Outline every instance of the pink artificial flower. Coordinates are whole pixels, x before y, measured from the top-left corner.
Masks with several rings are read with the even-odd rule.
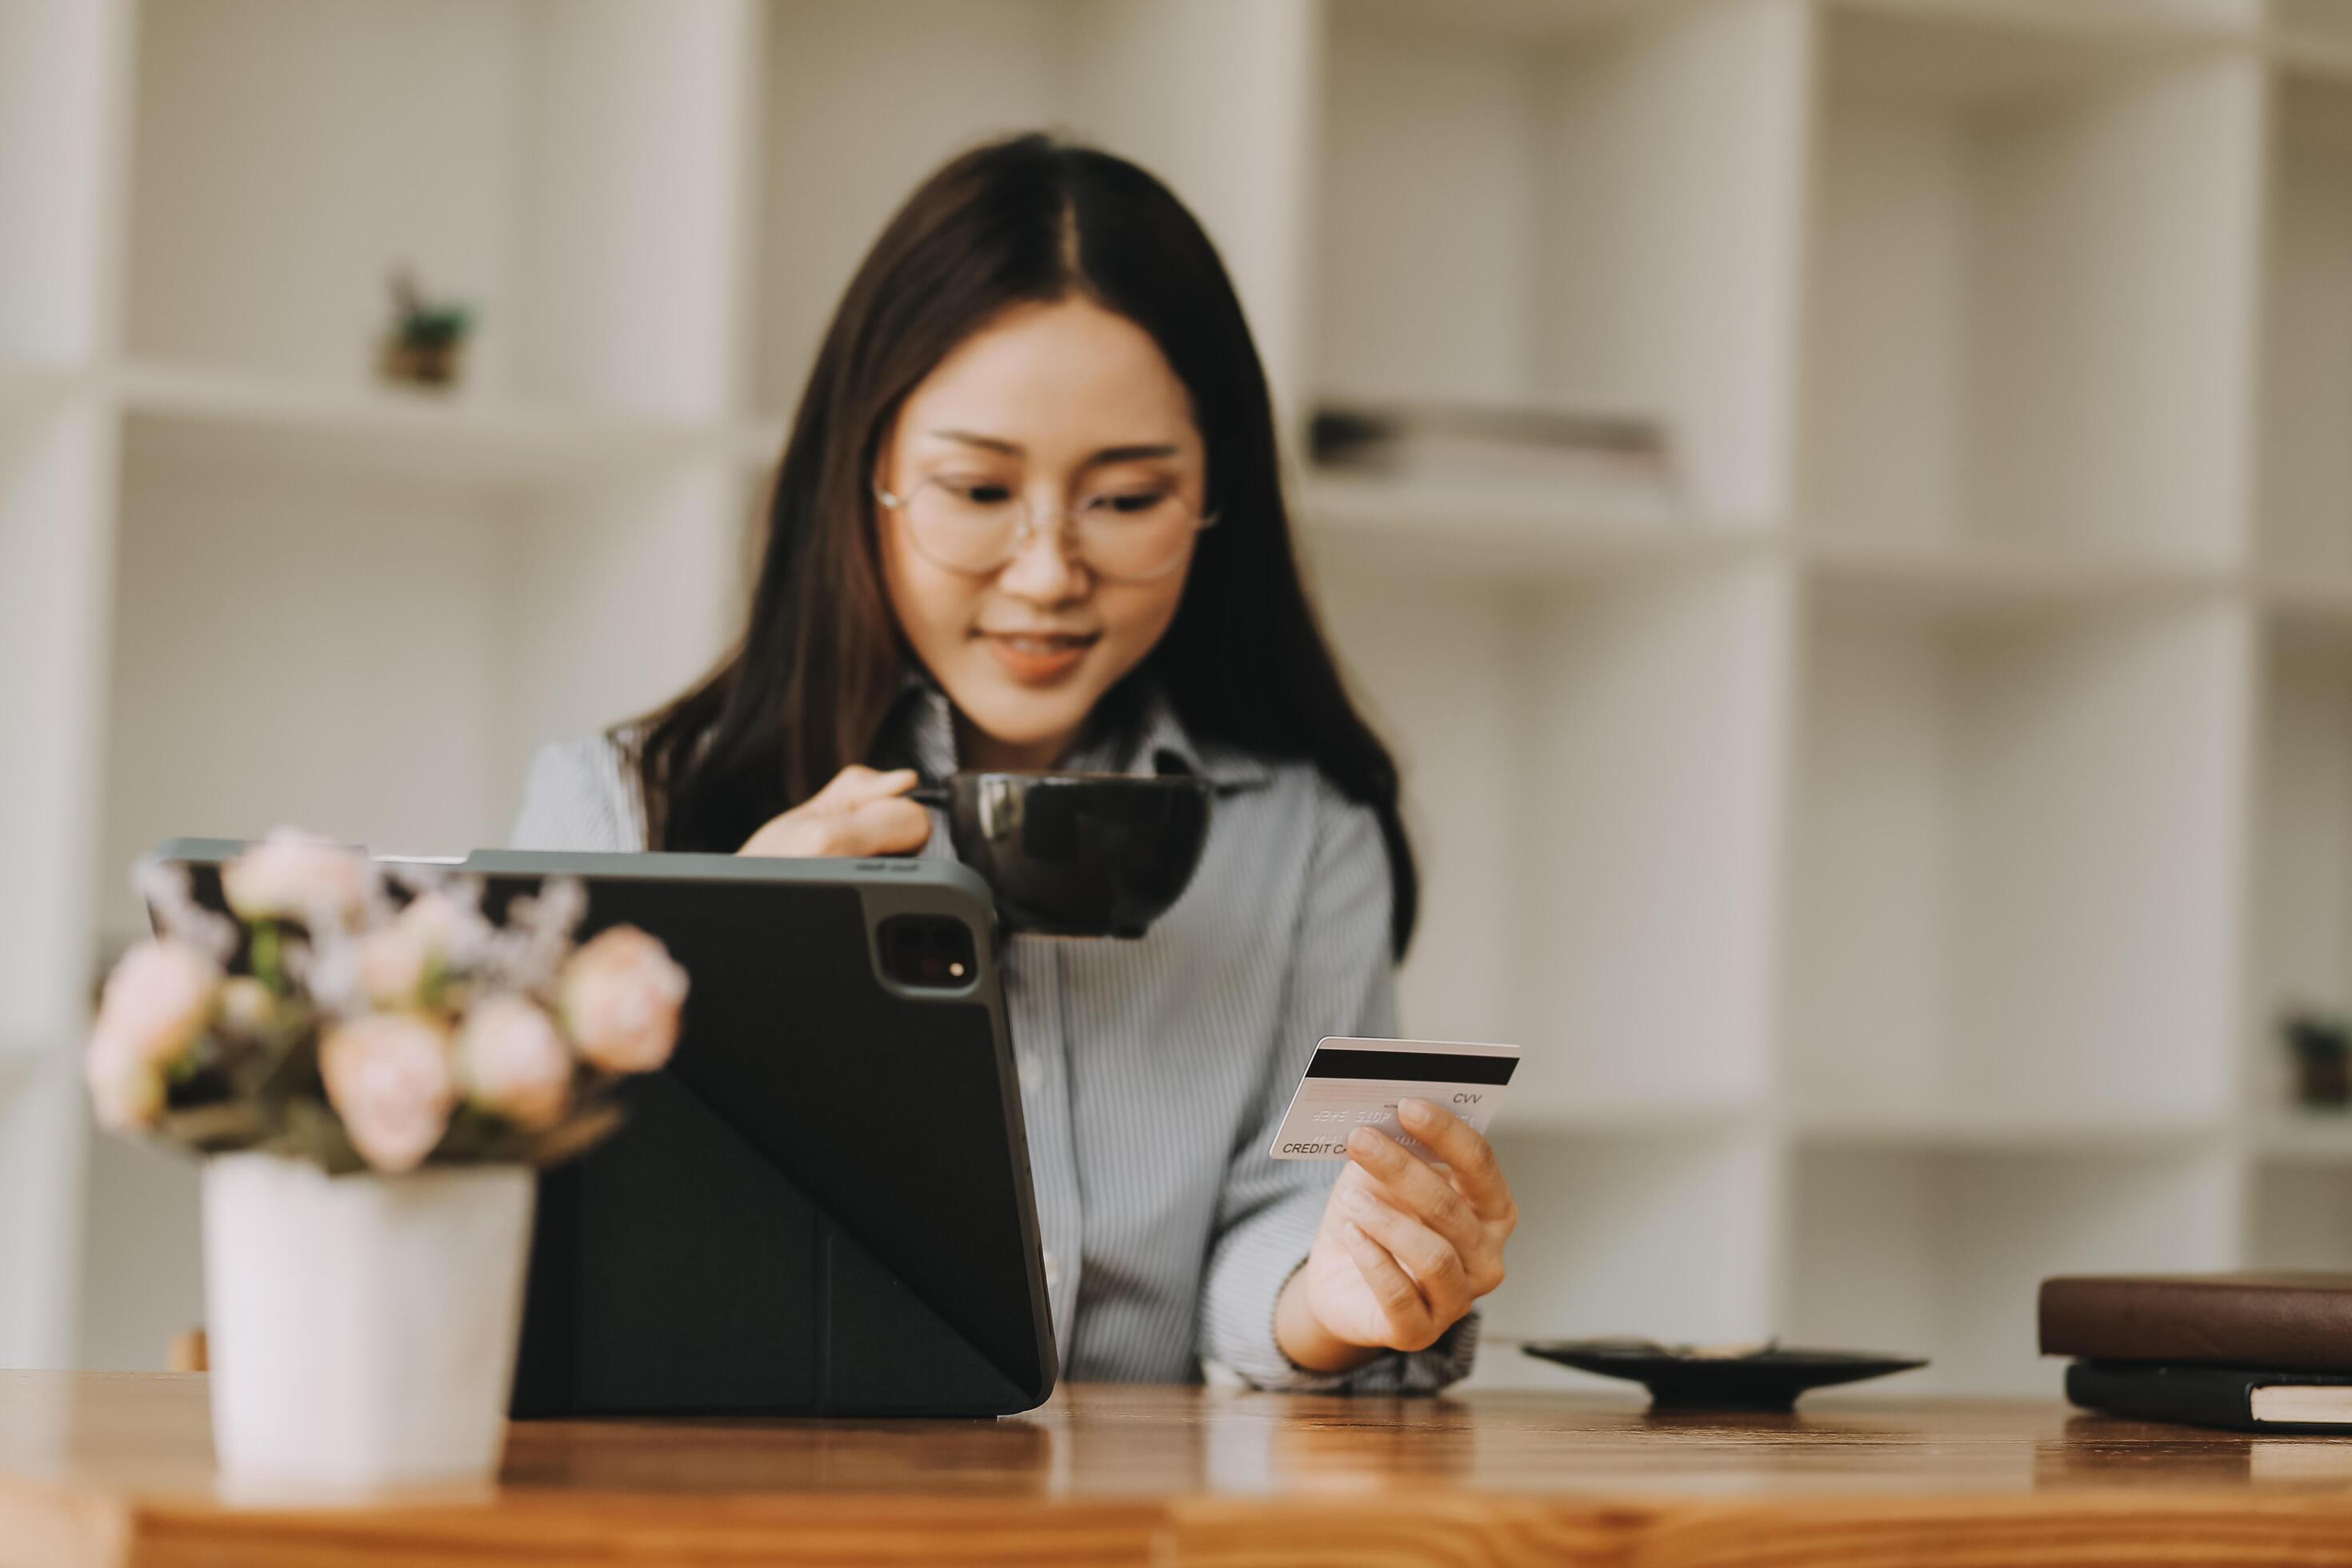
[[[457,1035],[457,1071],[467,1100],[478,1109],[500,1117],[525,1130],[542,1131],[560,1121],[569,1107],[576,1059],[544,1009],[520,995],[504,994],[488,997],[470,1009]]]
[[[434,966],[434,954],[415,933],[394,925],[367,933],[357,944],[357,970],[360,992],[366,1002],[377,1007],[394,1010],[416,1006],[422,1000],[425,988]]]
[[[391,924],[368,932],[357,944],[357,973],[360,994],[375,1007],[394,1010],[422,1005],[434,977],[468,969],[486,954],[495,932],[478,910],[439,890],[428,889],[415,896]]]
[[[223,889],[232,910],[247,922],[269,920],[298,921],[314,929],[329,926],[354,926],[375,890],[375,872],[365,856],[325,838],[282,827],[229,864],[223,871]]]
[[[184,942],[167,939],[139,942],[124,953],[107,980],[83,1066],[95,1112],[101,1124],[115,1131],[152,1126],[162,1116],[171,1068],[204,1037],[222,987],[222,971],[208,954]]]
[[[415,1014],[373,1014],[332,1026],[320,1044],[320,1065],[330,1101],[341,1117],[353,1146],[374,1169],[390,1174],[408,1172],[423,1163],[445,1134],[456,1098],[448,1035],[439,1025]]]
[[[110,1038],[110,1047],[160,1068],[168,1065],[198,1039],[209,1021],[223,979],[221,968],[210,957],[192,946],[168,939],[139,942],[125,952],[106,982],[94,1034]]]
[[[129,1036],[101,1027],[94,1034],[84,1061],[86,1079],[99,1123],[110,1131],[123,1131],[152,1127],[159,1121],[165,1103],[165,1073],[160,1063],[143,1056]]]
[[[590,1062],[608,1071],[621,1073],[650,1071],[667,1060],[676,1045],[688,979],[658,940],[635,927],[609,929],[581,948],[565,966],[561,982],[562,1014],[572,1038]]]
[[[468,968],[479,962],[494,932],[474,902],[438,889],[428,889],[415,895],[395,920],[394,927],[419,943],[436,963],[453,968]]]

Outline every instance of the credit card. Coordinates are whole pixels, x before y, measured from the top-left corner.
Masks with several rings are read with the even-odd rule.
[[[1276,1160],[1334,1160],[1346,1158],[1346,1138],[1358,1125],[1378,1128],[1430,1163],[1444,1163],[1399,1126],[1397,1106],[1402,1098],[1420,1098],[1443,1105],[1482,1135],[1487,1131],[1522,1053],[1517,1046],[1454,1042],[1328,1037],[1319,1042],[1284,1118],[1269,1154]]]

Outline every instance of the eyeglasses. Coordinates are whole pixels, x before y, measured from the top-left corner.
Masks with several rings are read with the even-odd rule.
[[[1141,484],[1087,496],[1067,512],[1041,520],[1021,491],[1005,483],[933,476],[922,479],[904,497],[877,486],[879,503],[904,515],[917,550],[935,564],[961,574],[992,577],[1025,550],[1041,521],[1055,526],[1069,522],[1076,557],[1099,580],[1139,584],[1165,578],[1185,564],[1193,538],[1217,520],[1198,510],[1171,484]]]

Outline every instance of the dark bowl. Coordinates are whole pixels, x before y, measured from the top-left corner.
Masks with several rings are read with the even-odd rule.
[[[1781,1413],[1792,1410],[1798,1397],[1808,1390],[1866,1380],[1927,1365],[1924,1360],[1867,1352],[1770,1348],[1742,1355],[1706,1355],[1644,1341],[1586,1340],[1525,1343],[1522,1348],[1527,1354],[1591,1373],[1639,1382],[1650,1389],[1655,1412]]]
[[[1192,879],[1202,853],[1211,810],[1212,784],[1199,777],[967,772],[949,780],[947,806],[956,853],[990,883],[1001,912],[1013,930],[1050,935],[1137,938],[1177,900]]]

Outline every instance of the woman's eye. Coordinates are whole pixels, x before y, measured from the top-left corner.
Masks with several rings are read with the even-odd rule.
[[[976,505],[992,507],[1009,503],[1015,496],[1010,486],[992,481],[947,479],[939,482],[958,500]]]
[[[1172,500],[1172,492],[1165,489],[1144,489],[1105,494],[1089,499],[1085,509],[1089,513],[1130,517],[1150,513]]]

